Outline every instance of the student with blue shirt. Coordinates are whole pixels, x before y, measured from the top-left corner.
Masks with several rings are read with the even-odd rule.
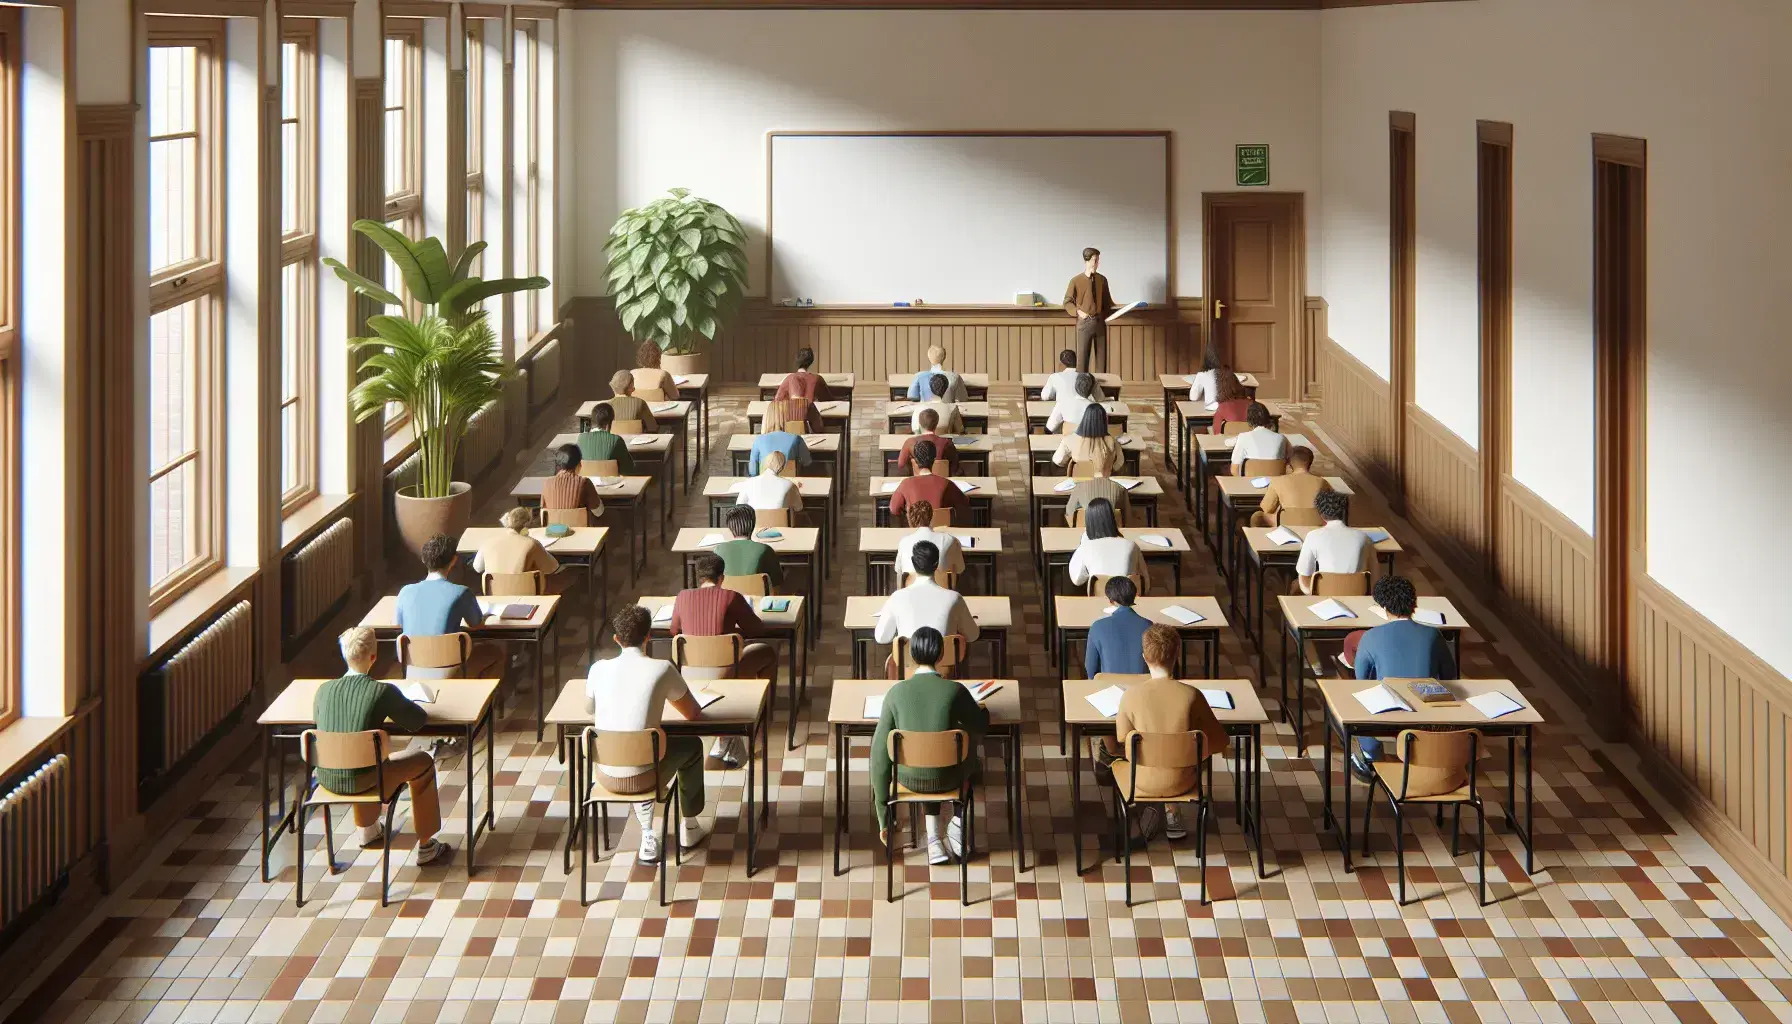
[[[943,365],[947,354],[943,346],[930,346],[926,354],[930,364],[930,369],[913,375],[907,394],[909,401],[924,401],[934,397],[930,382],[931,377],[938,375],[946,379],[946,389],[940,399],[945,402],[957,403],[966,401],[968,392],[963,380],[956,372],[945,369]]]
[[[757,476],[760,472],[762,459],[769,453],[777,452],[783,455],[787,462],[792,462],[804,468],[812,464],[813,458],[802,435],[784,431],[780,423],[775,423],[771,416],[764,418],[764,430],[754,441],[750,450],[748,476]]]
[[[477,629],[484,623],[485,615],[471,589],[447,579],[459,561],[455,542],[444,534],[438,534],[425,541],[420,556],[427,573],[423,580],[403,586],[397,596],[396,620],[401,632],[414,637],[438,636]],[[470,678],[494,678],[501,663],[501,652],[494,647],[477,643],[462,670],[462,676]]]
[[[1132,609],[1138,593],[1131,579],[1124,576],[1113,576],[1105,584],[1105,595],[1112,608],[1089,627],[1085,648],[1085,676],[1093,679],[1098,673],[1143,674],[1147,672],[1142,651],[1142,637],[1152,622]]]
[[[1359,638],[1351,662],[1358,680],[1401,678],[1451,680],[1458,678],[1458,670],[1442,630],[1413,621],[1412,617],[1417,607],[1416,589],[1409,579],[1389,574],[1377,580],[1373,587],[1373,597],[1377,605],[1387,613],[1389,621],[1364,632],[1353,633],[1346,641],[1346,656],[1350,655],[1351,640]],[[1374,775],[1369,763],[1376,760],[1380,752],[1381,740],[1361,736],[1358,750],[1351,755],[1351,772],[1366,782]]]

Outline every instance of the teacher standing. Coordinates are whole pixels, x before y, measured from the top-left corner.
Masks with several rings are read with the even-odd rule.
[[[1102,372],[1106,370],[1108,361],[1107,318],[1117,307],[1112,298],[1107,278],[1098,272],[1100,251],[1091,247],[1083,249],[1084,271],[1072,278],[1067,288],[1064,303],[1065,310],[1076,318],[1077,327],[1079,370],[1091,373],[1092,349],[1099,344],[1102,357]]]

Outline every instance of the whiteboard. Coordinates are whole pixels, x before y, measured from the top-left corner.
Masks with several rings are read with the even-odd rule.
[[[769,282],[771,299],[806,298],[819,305],[882,305],[919,299],[930,305],[1010,305],[1018,293],[1035,292],[1059,306],[1069,280],[1082,269],[1082,248],[1097,247],[1116,302],[1167,302],[1170,276],[1169,143],[1168,135],[819,135],[774,133],[770,138]]]

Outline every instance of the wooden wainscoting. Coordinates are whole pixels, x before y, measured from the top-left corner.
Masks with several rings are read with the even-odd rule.
[[[1500,523],[1496,554],[1502,598],[1525,617],[1523,622],[1559,649],[1568,682],[1579,687],[1587,697],[1592,697],[1590,668],[1597,630],[1597,599],[1592,536],[1509,475],[1502,475]]]
[[[1445,556],[1464,568],[1478,564],[1482,547],[1482,489],[1478,451],[1414,403],[1408,403],[1406,417],[1407,449],[1405,489],[1408,515],[1445,547]]]
[[[1389,383],[1328,337],[1319,345],[1318,376],[1325,401],[1320,417],[1327,431],[1374,480],[1385,491],[1391,482],[1392,448],[1389,432]]]
[[[1298,342],[1300,355],[1299,397],[1308,401],[1318,401],[1323,395],[1320,371],[1321,346],[1329,342],[1329,304],[1322,296],[1306,296],[1304,306],[1304,319],[1301,337]]]

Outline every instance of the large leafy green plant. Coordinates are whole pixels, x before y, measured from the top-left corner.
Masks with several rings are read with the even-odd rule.
[[[736,309],[746,287],[745,234],[738,221],[721,206],[690,194],[688,189],[678,188],[642,207],[624,211],[612,227],[606,244],[608,285],[623,327],[637,341],[651,341],[668,353],[685,354],[714,339]]]
[[[499,395],[511,370],[497,354],[494,335],[483,310],[471,310],[459,325],[434,314],[414,322],[399,316],[376,315],[367,322],[375,337],[350,339],[351,350],[366,353],[362,366],[368,373],[349,395],[359,422],[381,414],[390,402],[402,405],[411,416],[418,443],[419,465],[417,496],[424,498],[450,497],[454,462],[471,417]]]
[[[472,263],[488,246],[484,241],[473,242],[451,260],[442,242],[433,236],[416,241],[380,222],[365,219],[354,221],[353,228],[377,244],[394,263],[411,298],[423,305],[426,315],[438,315],[454,326],[468,325],[483,300],[499,295],[548,287],[549,280],[540,276],[486,280],[470,275]],[[385,306],[403,306],[399,296],[381,284],[355,272],[333,258],[322,260],[355,292]]]

